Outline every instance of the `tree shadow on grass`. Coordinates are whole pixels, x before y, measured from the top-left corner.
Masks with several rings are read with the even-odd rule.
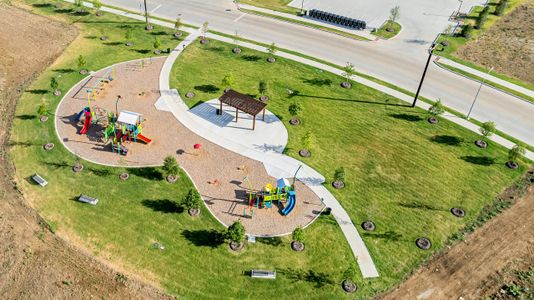
[[[57,69],[53,69],[52,71],[59,73],[64,74],[75,72],[75,70],[70,68],[61,68]]]
[[[204,49],[209,51],[216,52],[222,52],[226,49],[224,47],[218,46],[216,47],[205,47]]]
[[[21,120],[32,120],[37,118],[37,116],[35,115],[24,114],[22,115],[18,115],[14,117]]]
[[[294,282],[299,281],[305,281],[314,284],[316,288],[321,288],[327,285],[333,285],[337,283],[333,280],[331,275],[326,273],[318,272],[311,270],[306,271],[304,270],[298,270],[291,268],[281,269],[277,270],[278,272]]]
[[[45,8],[50,7],[53,5],[50,3],[36,3],[32,4],[32,7],[41,8]]]
[[[265,238],[261,237],[263,238],[256,238],[256,240],[259,244],[260,243],[276,247],[281,246],[283,243],[282,238],[278,237],[273,237]]]
[[[455,136],[445,135],[435,135],[430,138],[431,142],[453,146],[459,146],[464,143],[464,139]]]
[[[419,116],[411,114],[401,113],[397,114],[390,114],[388,115],[394,118],[407,121],[414,122],[422,121],[424,119]]]
[[[324,79],[314,78],[312,79],[304,79],[303,82],[310,85],[314,86],[318,86],[320,87],[325,86],[329,86],[332,84],[332,80],[328,79]]]
[[[39,144],[38,143],[32,142],[25,142],[11,141],[7,144],[12,147],[14,146],[25,147],[35,146]]]
[[[109,46],[115,46],[122,45],[122,42],[105,42],[102,44]]]
[[[186,230],[182,231],[182,236],[188,240],[196,246],[203,247],[207,247],[216,248],[224,243],[224,234],[218,231],[211,229],[213,230],[198,230],[194,231],[190,230]]]
[[[26,90],[26,92],[33,94],[41,95],[46,94],[50,91],[43,89],[33,89],[31,90]]]
[[[373,233],[367,232],[363,233],[363,236],[374,238],[384,239],[390,241],[399,241],[403,237],[402,234],[398,233],[394,231],[387,231],[383,233]]]
[[[495,164],[495,159],[487,156],[462,156],[461,159],[469,163],[471,163],[476,165],[489,166]]]
[[[100,177],[104,177],[109,176],[113,173],[111,171],[106,169],[102,169],[88,168],[88,172],[89,171],[95,175]]]
[[[200,91],[206,93],[215,93],[221,90],[216,86],[211,84],[207,84],[205,85],[199,85],[194,87],[195,90]]]
[[[164,31],[153,31],[155,32],[151,32],[150,34],[156,36],[160,36],[169,35]]]
[[[143,168],[135,168],[129,169],[130,174],[147,179],[152,180],[162,180],[163,176],[161,172],[156,168],[150,167],[145,167]]]
[[[151,52],[151,50],[145,49],[130,49],[130,51],[132,51],[142,54],[147,54]]]
[[[55,9],[54,11],[55,13],[64,14],[69,14],[73,12],[73,9],[67,8],[61,8],[59,9]]]
[[[154,211],[156,212],[171,213],[182,213],[184,210],[184,208],[176,203],[176,202],[166,199],[155,199],[157,200],[150,199],[146,199],[141,201],[141,204],[148,208],[150,208]]]
[[[406,208],[415,209],[419,209],[435,211],[448,211],[445,209],[443,209],[437,206],[436,206],[429,204],[417,202],[407,202],[403,203],[399,203],[399,205]]]
[[[72,167],[72,165],[65,162],[66,161],[54,162],[50,162],[42,161],[39,163],[47,165],[55,169],[64,168],[68,168]]]
[[[294,91],[289,97],[291,98],[296,96],[306,98],[311,98],[329,100],[341,101],[359,103],[363,104],[382,105],[387,106],[406,107],[410,107],[412,106],[408,104],[392,103],[376,101],[361,100],[353,99],[340,98],[330,97],[326,97],[314,95],[307,95],[301,94],[297,91]]]
[[[243,60],[251,62],[255,62],[260,60],[263,58],[257,55],[243,55],[242,58]]]

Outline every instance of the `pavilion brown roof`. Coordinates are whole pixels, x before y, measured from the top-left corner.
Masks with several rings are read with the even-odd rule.
[[[219,99],[221,102],[233,107],[250,115],[255,116],[264,110],[267,104],[255,99],[252,97],[235,91],[230,89],[230,90],[224,93]]]

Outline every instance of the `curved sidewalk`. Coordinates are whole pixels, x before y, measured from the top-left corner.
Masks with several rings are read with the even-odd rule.
[[[310,167],[297,160],[279,153],[259,151],[234,142],[220,135],[215,134],[203,126],[199,126],[199,117],[191,113],[176,90],[171,90],[169,85],[171,70],[177,58],[185,48],[199,37],[199,33],[192,33],[181,43],[177,46],[167,59],[161,71],[159,84],[162,96],[157,103],[164,102],[167,109],[185,126],[202,137],[227,149],[263,163],[269,175],[276,178],[285,177],[292,177],[295,170],[302,165],[302,169],[297,178],[305,184],[323,200],[324,204],[332,209],[332,214],[338,223],[350,246],[353,253],[356,258],[364,278],[379,277],[378,272],[368,251],[362,239],[348,214],[337,200],[322,184],[326,180],[322,175]]]

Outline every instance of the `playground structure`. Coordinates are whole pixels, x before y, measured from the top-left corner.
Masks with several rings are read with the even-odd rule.
[[[128,155],[128,148],[123,145],[127,143],[140,141],[148,145],[153,141],[142,134],[144,120],[141,114],[127,111],[121,111],[119,114],[117,119],[115,121],[115,115],[112,113],[108,115],[108,124],[104,132],[104,139],[105,143],[111,140],[111,150],[122,155]]]
[[[278,179],[276,187],[274,187],[271,183],[267,183],[262,190],[258,192],[254,192],[248,177],[243,178],[249,184],[248,203],[248,207],[244,207],[244,217],[247,217],[247,209],[252,219],[254,218],[254,209],[260,209],[264,208],[268,209],[272,208],[275,200],[278,208],[282,206],[281,214],[285,216],[289,215],[296,207],[296,194],[295,185],[296,175],[302,166],[298,167],[291,185],[288,180],[284,178]]]

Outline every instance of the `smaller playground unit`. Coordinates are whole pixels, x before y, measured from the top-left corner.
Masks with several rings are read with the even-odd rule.
[[[104,131],[104,139],[105,143],[110,142],[111,148],[112,151],[122,155],[128,155],[128,149],[125,145],[126,143],[137,142],[141,142],[148,145],[153,141],[142,134],[144,120],[141,114],[127,111],[121,111],[115,121],[113,112],[109,117],[108,125]]]
[[[254,215],[254,209],[270,209],[275,205],[281,209],[281,214],[285,216],[289,215],[293,211],[296,206],[296,192],[294,186],[295,180],[293,180],[293,184],[290,185],[288,180],[284,178],[278,179],[276,187],[269,183],[265,185],[261,191],[255,192],[252,189],[250,182],[246,176],[245,180],[249,183],[250,189],[248,196],[248,207],[244,208],[244,217],[247,217],[247,212],[253,219]]]

